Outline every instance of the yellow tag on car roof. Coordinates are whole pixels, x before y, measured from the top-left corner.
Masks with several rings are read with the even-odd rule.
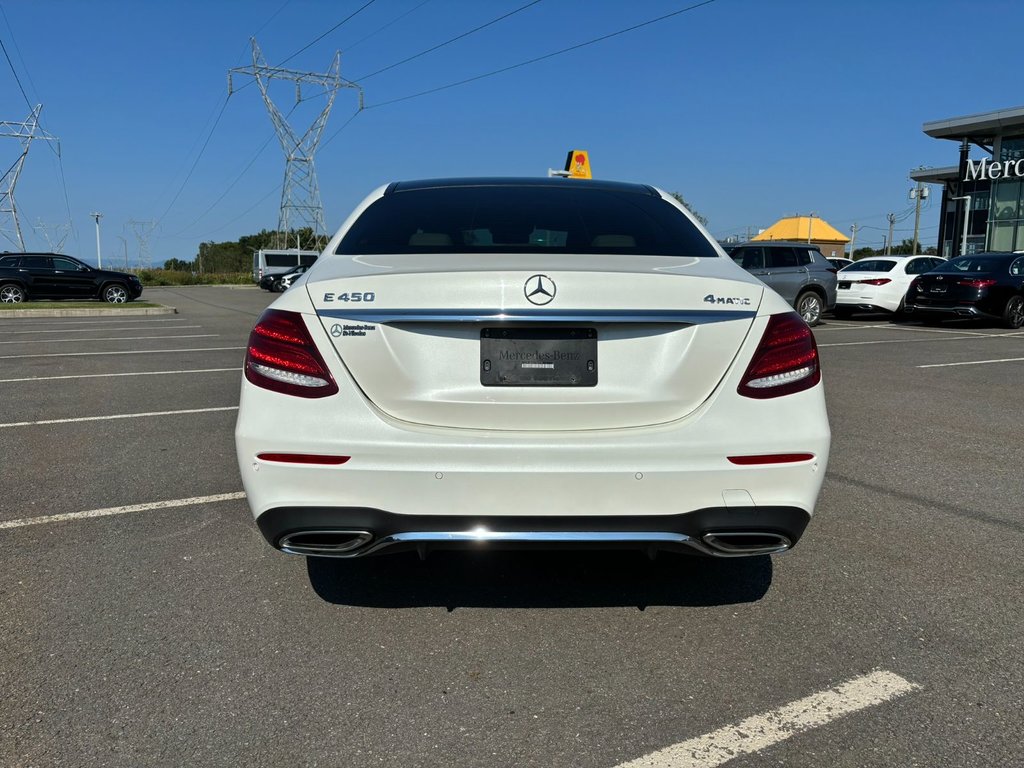
[[[581,178],[590,179],[592,176],[587,150],[571,150],[568,154],[565,166],[565,170],[570,178]]]

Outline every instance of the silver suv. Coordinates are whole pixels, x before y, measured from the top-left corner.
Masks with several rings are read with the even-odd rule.
[[[726,250],[736,263],[760,279],[790,303],[810,326],[818,325],[823,312],[832,310],[836,303],[837,287],[837,270],[814,245],[806,243],[773,241],[730,246]]]

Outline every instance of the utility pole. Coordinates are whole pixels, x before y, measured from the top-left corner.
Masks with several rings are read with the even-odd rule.
[[[10,121],[0,121],[0,138],[17,138],[21,144],[22,150],[17,160],[0,177],[0,232],[20,250],[24,252],[25,248],[14,195],[15,187],[23,167],[31,144],[34,139],[58,142],[56,138],[44,131],[39,125],[39,116],[42,108],[41,104],[35,106],[26,120],[18,122]],[[7,217],[11,218],[9,226],[5,221]]]
[[[885,255],[891,255],[891,251],[896,213],[889,213],[887,216],[889,223],[888,237],[886,242]]]
[[[921,201],[928,198],[929,190],[921,181],[918,181],[916,187],[910,190],[909,197],[915,201],[915,219],[913,241],[913,250],[912,255],[916,255],[919,250],[919,227],[921,208]]]
[[[314,164],[314,156],[338,91],[341,87],[358,89],[359,95],[359,110],[363,109],[363,92],[360,86],[340,77],[340,52],[336,52],[332,65],[326,73],[303,72],[267,65],[255,38],[251,38],[252,54],[252,65],[228,70],[228,86],[229,96],[233,91],[232,74],[249,75],[256,81],[286,158],[285,178],[283,183],[278,226],[278,247],[287,247],[288,232],[308,225],[312,229],[314,242],[320,244],[326,237],[326,228]],[[317,96],[324,97],[326,104],[313,123],[301,136],[289,125],[286,118],[272,101],[269,94],[269,82],[275,79],[289,80],[295,83],[297,105],[304,100],[300,92],[303,84],[315,86],[319,89]]]
[[[852,234],[850,246],[850,259],[854,260],[855,243],[858,226],[855,222],[850,228]]]
[[[100,220],[103,216],[103,214],[98,212],[94,212],[89,215],[95,219],[97,257],[97,267],[102,270],[102,265],[100,241]]]

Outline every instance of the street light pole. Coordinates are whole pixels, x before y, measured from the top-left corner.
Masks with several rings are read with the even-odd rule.
[[[850,228],[852,234],[850,248],[850,259],[854,260],[854,255],[856,235],[858,226],[855,222]]]
[[[100,241],[100,227],[99,222],[103,215],[102,213],[96,212],[89,214],[95,219],[97,256],[97,265],[99,269],[102,269],[102,265]]]
[[[969,218],[972,195],[953,196],[948,199],[955,200],[964,200],[964,206],[963,229],[961,238],[960,255],[965,255],[968,230]]]

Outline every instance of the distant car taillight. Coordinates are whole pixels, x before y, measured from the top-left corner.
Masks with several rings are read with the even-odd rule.
[[[962,279],[957,281],[957,285],[978,289],[990,287],[997,283],[997,279]]]
[[[820,369],[816,344],[811,330],[797,313],[785,313],[771,316],[759,344],[738,388],[738,394],[751,398],[764,399],[796,393],[813,387],[820,382]]]
[[[876,286],[881,286],[892,282],[892,280],[887,278],[879,278],[877,279],[869,279],[854,281],[855,283]]]
[[[249,338],[244,370],[246,379],[256,386],[285,394],[308,398],[321,398],[338,393],[338,388],[311,337],[300,314],[287,311],[268,309],[260,317]]]

